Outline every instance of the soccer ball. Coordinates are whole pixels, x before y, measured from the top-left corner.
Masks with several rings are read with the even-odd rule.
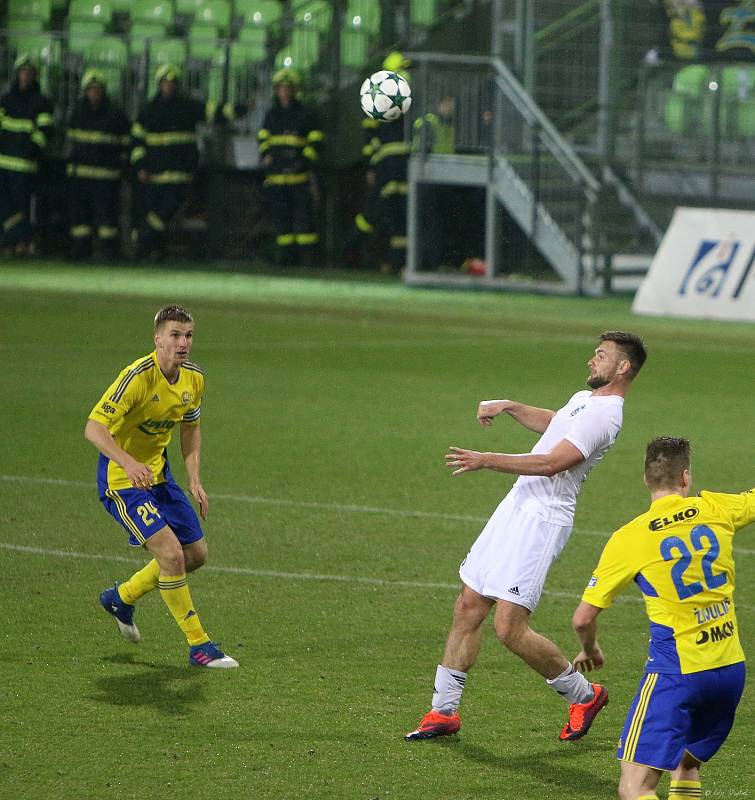
[[[364,81],[360,90],[361,106],[365,114],[372,119],[384,122],[394,121],[400,118],[409,108],[411,104],[411,90],[407,81],[394,71],[380,70]]]

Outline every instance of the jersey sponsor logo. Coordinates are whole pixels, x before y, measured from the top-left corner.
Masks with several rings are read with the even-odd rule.
[[[591,588],[597,585],[598,580],[598,576],[592,576],[587,585],[588,588]]]
[[[518,586],[515,586],[508,589],[507,592],[511,594],[519,597],[520,593]]]
[[[723,624],[714,626],[709,629],[700,631],[695,642],[698,646],[708,643],[715,643],[730,638],[734,636],[735,628],[734,621],[728,621]]]
[[[690,520],[696,517],[699,513],[699,509],[694,507],[690,507],[675,513],[671,517],[666,516],[654,519],[649,522],[648,528],[653,531],[657,531],[674,524]]]
[[[104,413],[111,414],[115,414],[116,410],[114,406],[109,403],[105,401],[101,405],[101,409]]]
[[[138,426],[139,430],[149,435],[158,435],[167,431],[169,431],[177,424],[172,420],[158,420],[148,419]]]
[[[181,401],[183,405],[188,405],[193,401],[194,397],[192,393],[186,391],[182,393]]]
[[[694,613],[696,618],[697,624],[701,625],[727,615],[731,608],[731,601],[727,599],[713,604],[701,609],[694,609]]]
[[[582,410],[586,407],[586,403],[577,408],[572,411],[569,416],[572,417],[579,413]]]

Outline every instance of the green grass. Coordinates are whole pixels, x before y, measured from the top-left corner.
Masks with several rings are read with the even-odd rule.
[[[485,472],[451,479],[441,457],[449,444],[514,452],[530,449],[534,437],[507,419],[484,432],[473,419],[478,400],[503,395],[555,408],[581,387],[598,331],[625,326],[645,336],[651,357],[628,398],[622,436],[585,485],[571,542],[553,569],[532,625],[574,655],[570,616],[609,531],[647,506],[640,475],[644,443],[663,432],[692,437],[696,486],[730,491],[752,487],[752,360],[755,326],[634,318],[627,299],[598,300],[412,290],[390,282],[253,277],[169,270],[86,270],[36,264],[0,267],[0,343],[3,368],[3,457],[0,469],[2,690],[0,706],[0,799],[60,800],[233,797],[266,798],[493,800],[614,798],[618,772],[614,746],[643,667],[647,635],[643,608],[633,592],[600,618],[611,702],[584,743],[565,747],[556,740],[566,708],[541,680],[498,645],[489,629],[463,699],[463,732],[452,740],[407,745],[402,738],[427,708],[456,590],[458,563],[513,479]],[[211,562],[191,579],[192,592],[206,628],[243,666],[220,674],[189,669],[181,636],[158,596],[144,598],[137,615],[145,640],[137,647],[122,641],[98,605],[98,591],[144,562],[99,505],[94,484],[96,453],[83,439],[83,420],[120,367],[151,349],[150,318],[160,303],[184,300],[197,317],[194,357],[205,369],[203,477],[212,501],[206,532]],[[755,772],[755,708],[748,685],[734,730],[722,753],[704,771],[704,789],[713,797],[740,796]],[[755,546],[751,529],[742,533],[737,564],[739,617],[747,654],[755,654]],[[181,481],[180,456],[173,450],[173,464]]]

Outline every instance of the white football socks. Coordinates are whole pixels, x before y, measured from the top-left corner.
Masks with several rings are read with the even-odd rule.
[[[588,702],[594,698],[594,691],[591,683],[587,680],[583,674],[574,669],[573,665],[569,664],[567,668],[559,675],[553,679],[546,679],[547,684],[549,685],[570,704],[578,703],[580,704]]]
[[[438,665],[436,672],[432,702],[432,708],[442,713],[451,714],[455,713],[459,706],[466,679],[467,673],[451,669]]]

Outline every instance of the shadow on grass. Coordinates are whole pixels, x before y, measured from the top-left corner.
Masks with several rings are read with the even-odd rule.
[[[151,707],[160,713],[176,718],[190,715],[195,707],[205,704],[204,686],[201,682],[201,670],[194,669],[187,665],[160,665],[138,658],[131,654],[117,654],[101,659],[106,663],[134,668],[127,672],[99,677],[93,681],[98,693],[91,695],[91,700],[115,706],[140,707]]]
[[[562,788],[564,797],[574,796],[579,798],[589,792],[591,797],[614,797],[617,790],[618,773],[611,775],[587,766],[581,766],[578,760],[574,758],[575,749],[582,745],[565,745],[561,748],[529,752],[511,756],[493,752],[474,744],[459,739],[437,742],[459,757],[483,765],[500,773],[502,779],[511,781],[512,773],[529,774],[534,780],[557,785]]]

